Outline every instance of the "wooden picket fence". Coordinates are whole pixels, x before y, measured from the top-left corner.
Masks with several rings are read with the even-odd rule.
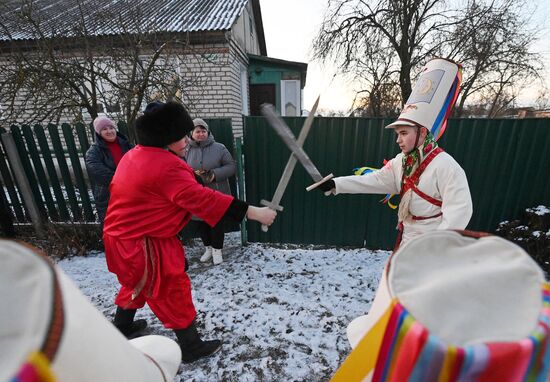
[[[17,222],[39,225],[47,221],[56,222],[95,222],[95,217],[89,183],[85,176],[83,158],[92,141],[92,135],[83,124],[78,124],[73,127],[68,124],[62,124],[60,130],[57,125],[50,124],[45,128],[40,125],[31,127],[27,125],[10,127],[9,132],[2,131],[2,154],[0,160],[0,174]]]

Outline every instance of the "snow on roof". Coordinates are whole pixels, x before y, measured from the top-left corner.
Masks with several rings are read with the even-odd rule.
[[[43,30],[51,36],[61,36],[68,37],[80,35],[75,29],[81,25],[81,16],[89,35],[100,36],[119,34],[123,32],[121,25],[125,26],[125,32],[135,32],[134,28],[148,28],[149,31],[176,32],[225,31],[231,28],[243,10],[248,0],[84,0],[38,0],[26,2],[18,0],[10,0],[3,3],[0,9],[3,21],[7,26],[13,40],[37,39],[41,37],[27,28],[20,19],[21,15],[32,12],[34,20],[40,20]],[[6,40],[11,39],[3,29],[0,33],[0,40]]]

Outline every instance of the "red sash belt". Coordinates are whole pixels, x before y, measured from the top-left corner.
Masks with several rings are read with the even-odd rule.
[[[400,195],[401,197],[410,189],[420,197],[434,205],[441,207],[443,202],[430,196],[419,190],[417,186],[419,182],[420,178],[424,171],[434,158],[444,150],[438,147],[429,154],[420,165],[417,169],[411,176],[407,177],[403,175],[402,182],[402,187]],[[414,220],[423,220],[440,216],[442,214],[438,214],[433,216],[427,217],[413,217]]]
[[[400,195],[401,197],[410,189],[419,196],[430,203],[439,207],[443,206],[441,201],[430,196],[419,190],[417,186],[419,182],[420,178],[424,171],[434,158],[444,150],[438,147],[429,154],[419,166],[415,172],[410,176],[406,178],[403,174],[402,183],[402,187]],[[401,221],[398,225],[398,234],[395,246],[394,251],[398,249],[402,239],[403,231],[403,224]],[[412,219],[416,221],[422,220],[426,220],[442,216],[442,211],[441,213],[426,217],[412,215]]]
[[[417,188],[420,178],[424,171],[434,158],[444,150],[438,147],[429,154],[419,166],[415,172],[408,177],[403,175],[402,180],[402,187],[400,195],[401,196],[410,189],[411,189],[421,197],[435,205],[441,206],[441,201],[438,200],[424,193]]]
[[[416,216],[412,215],[412,219],[416,221],[421,220],[426,220],[439,217],[440,216],[442,216],[442,212],[439,213],[431,216],[426,217]]]

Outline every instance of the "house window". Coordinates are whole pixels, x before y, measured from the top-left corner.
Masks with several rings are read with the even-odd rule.
[[[300,116],[301,107],[300,102],[300,80],[281,80],[281,116]]]
[[[241,94],[242,114],[245,115],[249,115],[249,110],[248,87],[248,74],[247,70],[245,66],[241,65],[240,68],[240,84]]]

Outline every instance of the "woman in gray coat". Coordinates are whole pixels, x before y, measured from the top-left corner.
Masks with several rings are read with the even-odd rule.
[[[194,128],[191,133],[191,139],[186,157],[187,164],[192,167],[195,172],[202,180],[204,185],[208,187],[226,194],[231,194],[228,178],[234,175],[236,170],[235,162],[228,150],[223,144],[216,142],[206,122],[199,118],[193,120]],[[201,238],[206,248],[204,253],[200,259],[201,262],[206,262],[212,259],[215,265],[219,264],[223,262],[222,251],[224,239],[223,219],[216,226],[211,227],[203,221],[199,221],[199,230]]]

